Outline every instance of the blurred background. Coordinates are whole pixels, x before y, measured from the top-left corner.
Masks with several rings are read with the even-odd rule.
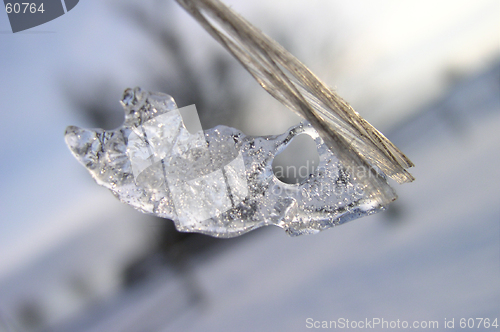
[[[119,202],[110,192],[96,184],[65,146],[63,135],[66,125],[110,129],[120,126],[124,116],[119,102],[123,89],[136,86],[173,95],[179,107],[196,104],[204,129],[220,124],[236,127],[249,135],[280,134],[301,119],[275,101],[192,19],[173,1],[81,1],[72,11],[55,20],[23,32],[12,34],[6,14],[0,13],[0,138],[4,143],[0,148],[0,331],[307,331],[306,320],[380,320],[437,321],[443,330],[445,320],[455,319],[455,330],[461,318],[500,318],[500,4],[499,0],[409,1],[380,0],[374,1],[298,0],[254,1],[226,0],[227,4],[286,47],[392,141],[414,162],[415,183],[400,185],[393,183],[400,198],[385,211],[315,235],[290,238],[279,228],[267,227],[230,240],[177,232],[171,221],[144,215]],[[291,155],[303,155],[300,144],[292,148]]]

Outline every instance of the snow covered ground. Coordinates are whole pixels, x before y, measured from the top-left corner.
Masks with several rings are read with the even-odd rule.
[[[455,330],[459,330],[460,318],[500,318],[500,221],[499,188],[500,108],[500,64],[493,69],[459,84],[438,102],[430,105],[390,135],[410,155],[417,166],[414,171],[417,181],[410,185],[397,187],[400,198],[387,212],[355,221],[317,235],[288,238],[281,229],[266,229],[216,255],[197,259],[191,262],[192,271],[203,300],[189,304],[189,292],[176,276],[160,273],[146,286],[117,298],[112,304],[100,309],[106,313],[97,318],[92,314],[61,330],[82,331],[236,331],[307,331],[307,321],[362,321],[382,321],[424,325],[439,322],[435,330],[443,330],[445,321],[455,321]],[[376,324],[374,330],[387,330]],[[483,327],[472,330],[488,330]]]
[[[116,14],[118,1],[100,2],[81,1],[69,14],[25,33],[10,34],[6,15],[0,15],[0,90],[1,106],[0,137],[4,143],[0,150],[0,332],[3,320],[18,324],[20,311],[36,316],[26,304],[39,301],[46,324],[58,325],[61,330],[107,331],[168,330],[208,331],[305,330],[308,317],[314,321],[382,319],[416,321],[438,321],[441,330],[445,320],[455,319],[456,330],[460,318],[500,318],[500,180],[498,171],[500,140],[500,95],[498,1],[395,2],[391,1],[294,1],[228,1],[235,9],[292,50],[413,160],[415,183],[395,187],[400,197],[387,212],[355,221],[314,236],[288,238],[282,230],[270,228],[244,236],[234,244],[190,261],[189,279],[168,270],[156,272],[149,284],[122,293],[118,274],[125,264],[148,251],[157,228],[135,211],[119,203],[110,193],[97,186],[64,146],[63,133],[67,124],[86,125],[86,120],[64,93],[67,85],[90,97],[103,78],[110,78],[110,103],[117,101],[124,87],[140,85],[151,88],[139,58],[155,63],[161,54],[153,42],[124,17]],[[277,134],[297,120],[243,76],[253,98],[240,128],[248,134]],[[207,52],[218,48],[189,17],[171,5],[176,32],[187,37],[186,43],[200,67]],[[141,2],[152,8],[155,2]]]
[[[319,235],[290,239],[282,235],[280,230],[268,231],[196,268],[198,278],[210,301],[205,311],[196,312],[172,327],[172,332],[185,324],[190,331],[245,331],[306,330],[306,318],[322,321],[345,319],[361,321],[378,317],[387,321],[406,320],[410,323],[417,320],[438,321],[442,330],[445,319],[455,319],[457,329],[459,318],[500,318],[500,187],[500,153],[500,121],[499,66],[495,70],[458,88],[438,106],[432,106],[427,113],[418,116],[399,128],[394,138],[417,165],[413,173],[417,179],[414,184],[398,187],[399,200],[392,206],[398,210],[358,220]],[[454,120],[463,124],[455,128],[441,114],[446,108]]]

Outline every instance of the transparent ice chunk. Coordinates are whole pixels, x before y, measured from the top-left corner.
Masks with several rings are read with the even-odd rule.
[[[97,183],[109,189],[122,201],[143,212],[173,220],[178,230],[186,232],[199,232],[218,237],[233,237],[265,225],[275,225],[285,229],[289,235],[310,234],[379,211],[397,197],[381,174],[371,169],[349,169],[329,150],[315,129],[307,122],[294,126],[282,135],[257,137],[247,136],[236,129],[224,126],[218,126],[205,131],[189,132],[185,127],[181,113],[172,97],[161,93],[152,93],[136,88],[126,90],[121,102],[125,110],[125,121],[122,127],[108,131],[100,129],[82,129],[72,126],[68,127],[65,134],[66,143],[74,155],[88,170]],[[319,156],[319,164],[308,178],[298,184],[283,183],[273,174],[272,164],[275,156],[284,150],[297,135],[308,135],[314,140]],[[377,181],[376,192],[369,184]]]

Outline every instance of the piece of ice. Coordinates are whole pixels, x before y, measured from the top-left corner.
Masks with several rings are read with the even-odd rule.
[[[344,166],[326,146],[316,130],[307,122],[294,126],[282,135],[257,137],[247,136],[236,129],[224,126],[218,126],[203,132],[190,133],[185,127],[181,113],[172,97],[161,93],[150,93],[137,88],[126,90],[121,102],[125,110],[125,121],[122,127],[111,131],[83,129],[72,126],[68,127],[65,134],[66,143],[74,155],[88,170],[97,183],[109,189],[122,201],[143,212],[173,220],[178,230],[186,232],[199,232],[218,237],[233,237],[265,225],[277,225],[291,235],[310,234],[379,211],[396,198],[394,191],[387,183],[384,176],[372,169],[350,169]],[[298,135],[308,135],[314,140],[319,156],[319,164],[308,178],[298,184],[287,184],[280,181],[272,171],[273,159]],[[368,185],[374,181],[378,183],[376,192]]]

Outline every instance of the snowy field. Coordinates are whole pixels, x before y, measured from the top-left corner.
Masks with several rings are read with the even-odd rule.
[[[130,263],[150,254],[159,237],[159,223],[118,202],[107,190],[97,186],[64,146],[63,134],[66,125],[92,126],[95,122],[78,108],[78,100],[105,102],[113,127],[120,125],[119,97],[125,87],[142,86],[153,91],[165,87],[179,101],[191,100],[175,93],[183,81],[199,82],[211,111],[220,105],[220,113],[199,114],[206,129],[222,122],[254,135],[278,134],[299,120],[264,93],[178,6],[168,1],[155,12],[160,2],[144,1],[145,12],[155,24],[179,37],[195,74],[188,79],[151,36],[127,15],[123,1],[80,2],[71,12],[47,24],[12,35],[6,15],[0,14],[0,90],[1,106],[0,137],[4,143],[0,150],[0,331],[303,331],[317,322],[382,320],[424,324],[438,323],[437,332],[453,319],[457,331],[461,318],[500,318],[500,74],[499,1],[394,2],[390,1],[233,1],[227,2],[271,36],[279,40],[387,136],[415,163],[415,183],[394,186],[400,198],[387,211],[311,236],[289,238],[280,228],[266,228],[229,241],[219,240],[215,245],[186,258],[181,270],[155,263],[155,255],[147,262],[153,267],[144,281],[126,289],[121,274]],[[223,69],[231,74],[225,89],[209,75],[220,57]],[[157,71],[169,82],[162,86],[150,78]],[[238,111],[232,111],[228,95],[240,100]],[[388,330],[376,325],[372,330]]]

